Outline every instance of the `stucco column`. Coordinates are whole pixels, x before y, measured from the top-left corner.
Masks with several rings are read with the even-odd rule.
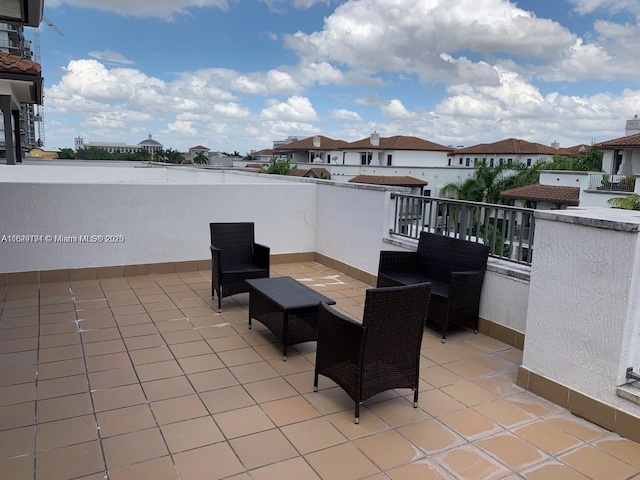
[[[14,138],[12,126],[11,101],[11,97],[8,95],[0,95],[0,108],[2,111],[4,123],[5,151],[6,149],[6,161],[7,165],[16,165],[15,157]]]

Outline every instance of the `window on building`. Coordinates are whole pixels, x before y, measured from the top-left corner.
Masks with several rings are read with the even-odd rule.
[[[494,158],[490,158],[490,167],[494,167]]]
[[[392,164],[392,154],[387,154],[387,166],[391,166]]]
[[[463,163],[463,157],[460,157],[459,161],[459,165],[462,165]]]
[[[452,159],[450,158],[448,158],[448,166],[451,166],[452,164]]]
[[[372,160],[372,156],[373,156],[372,152],[363,152],[360,154],[361,158],[361,165],[370,165],[370,164]]]
[[[468,156],[466,159],[465,166],[468,167],[470,166],[470,159]]]
[[[528,158],[526,164],[527,162],[527,167],[531,167],[532,163],[532,159],[530,158]]]
[[[513,162],[513,159],[512,158],[508,158],[507,160],[507,164],[508,166],[512,166]]]
[[[476,166],[478,161],[478,157],[475,157],[474,160],[474,167]]]
[[[501,167],[504,163],[504,158],[500,158],[499,160],[499,164]]]
[[[423,191],[423,195],[429,197],[431,196],[431,191],[430,189],[426,189],[424,190]]]

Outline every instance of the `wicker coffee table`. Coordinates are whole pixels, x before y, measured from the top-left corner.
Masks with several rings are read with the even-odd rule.
[[[299,343],[317,340],[318,306],[322,303],[334,305],[335,301],[318,293],[290,277],[277,277],[246,280],[248,281],[250,298],[249,307],[249,328],[252,327],[252,319],[256,319],[266,326],[283,344],[283,361],[287,361],[287,347]]]

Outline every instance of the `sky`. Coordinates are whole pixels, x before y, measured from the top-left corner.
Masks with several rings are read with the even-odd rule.
[[[82,136],[86,142],[113,142],[136,144],[151,135],[167,148],[183,151],[200,144],[214,151],[246,153],[272,147],[274,140],[321,135],[353,142],[376,131],[383,136],[411,135],[445,145],[469,146],[513,137],[546,144],[558,141],[562,147],[602,141],[624,136],[625,121],[640,113],[640,0],[66,0],[45,0],[45,18],[64,34],[43,22],[40,27],[40,50],[44,81],[45,148],[73,148],[75,137]],[[27,27],[27,37],[36,33]]]

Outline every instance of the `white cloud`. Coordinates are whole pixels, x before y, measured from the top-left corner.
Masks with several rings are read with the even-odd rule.
[[[409,119],[415,117],[416,114],[407,110],[401,101],[397,99],[392,99],[385,105],[381,107],[383,114],[387,117],[391,119]]]
[[[270,101],[268,106],[261,111],[261,117],[270,120],[278,120],[302,122],[308,122],[318,120],[317,114],[308,98],[299,96],[292,96],[285,102]]]
[[[322,3],[327,5],[331,3],[331,0],[260,0],[271,8],[274,11],[282,11],[286,10],[290,6],[298,10],[302,10],[310,8],[316,4]]]
[[[175,14],[187,14],[192,9],[196,7],[217,7],[226,10],[229,5],[228,0],[137,0],[133,1],[129,0],[47,0],[47,8],[52,8],[62,5],[66,5],[83,8],[92,8],[104,11],[111,12],[126,16],[160,17],[168,20],[172,19]]]
[[[113,51],[108,49],[101,51],[93,51],[89,52],[89,56],[98,60],[104,61],[107,63],[125,65],[133,65],[135,62],[126,58],[125,56],[118,52]]]
[[[359,122],[363,120],[359,113],[345,109],[335,109],[331,111],[331,117],[337,120],[348,121],[357,121]]]

